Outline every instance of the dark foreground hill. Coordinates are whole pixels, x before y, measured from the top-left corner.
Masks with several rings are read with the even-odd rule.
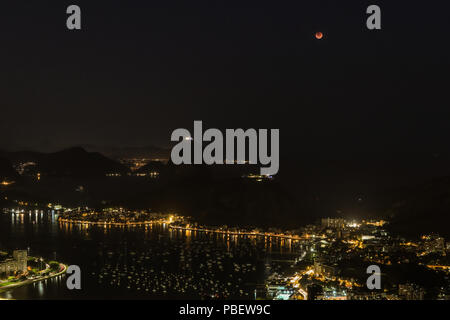
[[[450,176],[443,178],[437,178],[416,187],[410,188],[404,192],[402,199],[393,205],[393,206],[388,212],[392,218],[391,227],[402,234],[413,236],[427,233],[436,232],[446,237],[450,237]]]

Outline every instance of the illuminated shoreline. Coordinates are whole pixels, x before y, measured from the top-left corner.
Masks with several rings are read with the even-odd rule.
[[[173,221],[164,219],[156,220],[151,220],[139,222],[118,222],[96,221],[91,221],[79,220],[64,218],[58,218],[60,223],[84,225],[121,227],[131,226],[135,227],[140,226],[144,226],[158,224],[164,224],[168,225],[168,228],[172,230],[176,230],[205,233],[212,233],[233,236],[248,236],[255,237],[274,238],[278,238],[286,240],[299,241],[303,240],[320,239],[325,238],[322,236],[312,235],[305,235],[301,236],[297,235],[293,235],[279,234],[267,232],[245,231],[232,231],[216,229],[212,229],[207,227],[203,228],[184,226],[177,226],[173,225]]]
[[[11,284],[6,286],[0,287],[0,293],[3,292],[27,285],[45,280],[57,277],[62,275],[66,273],[68,267],[66,264],[60,263],[61,267],[62,265],[62,270],[55,274],[36,279],[28,279],[24,281],[16,283]]]
[[[292,235],[278,234],[263,232],[265,233],[259,232],[233,231],[228,231],[212,229],[202,228],[187,227],[175,226],[169,225],[169,229],[181,230],[194,232],[211,233],[221,234],[235,236],[235,235],[240,236],[268,237],[273,238],[280,238],[288,240],[298,241],[305,240],[313,238],[316,238],[320,239],[321,237],[300,236]]]
[[[61,218],[58,221],[61,223],[76,224],[87,225],[108,226],[142,226],[154,224],[168,224],[171,222],[164,220],[157,220],[138,222],[117,222],[95,221],[91,221],[77,220]]]

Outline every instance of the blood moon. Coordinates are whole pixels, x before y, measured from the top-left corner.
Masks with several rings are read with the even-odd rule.
[[[316,32],[315,34],[315,38],[319,40],[323,38],[323,33],[321,32]]]

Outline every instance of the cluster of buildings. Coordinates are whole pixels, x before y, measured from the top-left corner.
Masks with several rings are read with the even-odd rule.
[[[63,223],[97,224],[124,225],[139,225],[153,223],[170,223],[183,221],[183,217],[173,214],[160,213],[144,210],[130,210],[123,208],[108,208],[98,211],[86,208],[82,210],[67,210],[59,215],[59,221]]]
[[[387,221],[377,220],[350,221],[342,218],[323,218],[318,224],[305,226],[301,232],[301,258],[296,260],[295,273],[271,275],[266,282],[267,297],[273,299],[344,300],[379,300],[383,299],[396,300],[450,299],[450,247],[441,236],[433,234],[424,236],[413,242],[391,234],[387,227]],[[366,283],[368,276],[366,268],[371,265],[380,266],[382,289],[369,289]],[[439,287],[425,280],[427,274],[439,278],[441,283]],[[415,275],[416,270],[423,272],[425,276]]]
[[[12,274],[21,273],[27,273],[27,250],[14,250],[11,258],[6,254],[0,255],[0,279],[5,278]]]

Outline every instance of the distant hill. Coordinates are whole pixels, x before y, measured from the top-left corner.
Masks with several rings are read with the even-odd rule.
[[[75,147],[52,153],[44,153],[28,151],[18,152],[13,152],[5,154],[11,162],[16,163],[32,161],[36,163],[35,170],[43,175],[61,177],[85,177],[104,176],[108,173],[125,173],[129,170],[125,166],[98,153],[94,152],[88,152],[80,147]]]
[[[125,173],[128,169],[119,163],[104,156],[99,153],[93,152],[88,152],[79,147],[68,149],[59,152],[47,154],[38,164],[38,168],[40,171],[53,176],[103,176],[108,173]]]

